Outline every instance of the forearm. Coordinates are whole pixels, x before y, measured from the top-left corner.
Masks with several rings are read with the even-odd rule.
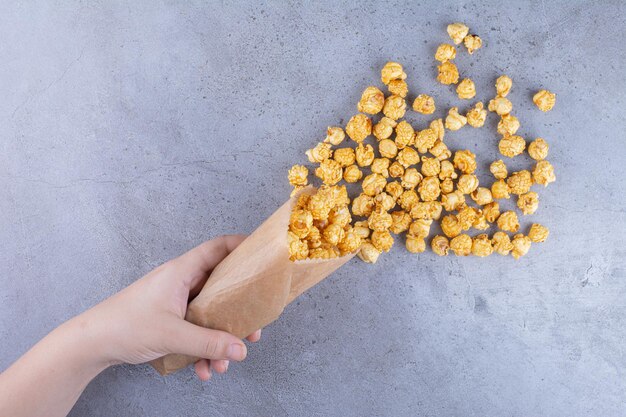
[[[91,323],[78,316],[54,330],[38,343],[0,376],[0,415],[17,417],[26,416],[41,416],[49,417],[66,416],[89,382],[110,364],[100,354],[100,346],[103,342],[91,327]]]

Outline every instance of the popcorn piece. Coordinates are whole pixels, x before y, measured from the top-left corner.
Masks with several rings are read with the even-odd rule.
[[[374,173],[379,174],[386,178],[390,176],[389,175],[388,169],[390,165],[390,160],[387,158],[375,158],[371,166],[371,171]]]
[[[498,160],[491,163],[490,167],[490,171],[496,179],[505,179],[509,173],[505,164],[502,160]]]
[[[471,174],[464,174],[459,177],[457,184],[457,189],[464,194],[469,194],[473,192],[478,187],[479,183],[478,179],[475,175]]]
[[[308,208],[312,215],[314,220],[325,220],[328,216],[335,203],[332,196],[327,188],[320,188],[316,194],[312,195],[309,199],[308,204]]]
[[[491,255],[493,251],[492,243],[487,234],[481,234],[472,239],[472,244],[471,251],[473,255],[480,257],[485,257]]]
[[[466,234],[460,234],[452,239],[450,242],[450,249],[454,252],[456,256],[467,256],[471,254],[472,246],[472,240],[470,236]]]
[[[522,154],[526,146],[526,141],[520,136],[515,135],[511,135],[505,134],[499,142],[498,147],[501,154],[511,158],[516,156]]]
[[[407,75],[408,74],[404,73],[402,65],[396,62],[387,62],[381,71],[381,80],[383,84],[387,85],[393,80],[402,80],[406,79]]]
[[[489,101],[488,110],[496,113],[501,116],[505,115],[510,114],[513,108],[512,104],[507,98],[498,96],[497,97]]]
[[[462,227],[456,215],[450,214],[443,217],[440,224],[443,233],[449,238],[453,238],[459,235],[462,231]]]
[[[407,236],[412,236],[421,239],[425,239],[429,235],[431,226],[433,221],[432,219],[418,219],[411,223],[408,231]]]
[[[491,187],[492,197],[495,199],[510,199],[510,188],[503,178],[499,180],[494,182]]]
[[[556,100],[556,95],[548,90],[541,90],[533,96],[533,101],[540,110],[544,112],[550,111],[554,107]]]
[[[447,26],[447,32],[450,37],[456,45],[460,44],[468,34],[469,30],[467,26],[462,23],[454,23]]]
[[[396,120],[404,117],[406,110],[406,103],[403,97],[396,95],[392,95],[386,98],[383,110],[385,116],[391,119]]]
[[[402,186],[406,189],[412,189],[416,187],[422,180],[422,175],[414,168],[407,168],[402,178]]]
[[[519,120],[514,116],[509,114],[501,116],[500,121],[497,126],[497,132],[503,135],[513,135],[516,133],[520,126]]]
[[[315,175],[322,180],[324,184],[330,185],[334,185],[338,183],[342,178],[343,173],[341,165],[336,161],[332,159],[326,159],[320,163],[320,165],[315,171]]]
[[[449,44],[440,44],[437,49],[435,56],[435,60],[442,62],[453,60],[456,56],[456,50],[454,46]]]
[[[483,208],[483,215],[486,221],[490,223],[492,223],[496,222],[496,221],[500,215],[500,212],[499,203],[494,201],[493,202],[486,204]]]
[[[332,151],[329,143],[319,143],[312,149],[306,150],[306,155],[311,163],[320,163],[325,160],[332,156]]]
[[[338,244],[345,236],[345,232],[342,226],[335,224],[330,224],[323,230],[322,235],[325,241],[334,246]]]
[[[396,161],[401,164],[404,168],[408,168],[409,166],[417,164],[419,161],[419,156],[418,152],[414,149],[410,147],[407,147],[401,150],[400,150],[397,156]]]
[[[518,172],[514,172],[507,180],[507,184],[509,187],[511,193],[519,195],[522,194],[527,193],[532,185],[532,181],[530,172],[526,170],[523,170]]]
[[[433,145],[429,150],[430,153],[438,159],[443,162],[451,157],[452,154],[447,145],[438,138]]]
[[[470,55],[476,50],[481,48],[482,46],[482,41],[480,37],[476,35],[468,35],[464,37],[463,42],[468,51]]]
[[[443,121],[440,117],[439,119],[432,120],[429,126],[436,134],[439,141],[443,141],[445,134],[445,130]]]
[[[453,161],[455,168],[459,169],[463,173],[467,174],[471,174],[475,172],[477,166],[476,161],[476,156],[471,151],[467,150],[460,150],[455,152]]]
[[[446,178],[441,182],[440,186],[442,194],[443,193],[449,193],[453,191],[454,189],[454,183],[452,179],[450,178]]]
[[[479,205],[485,205],[490,203],[494,200],[493,199],[491,191],[487,188],[483,187],[478,187],[475,191],[471,193],[471,198]]]
[[[500,255],[507,256],[513,248],[510,238],[506,233],[498,231],[493,235],[492,239],[492,243],[494,251]]]
[[[429,177],[424,177],[421,181],[418,189],[420,196],[423,201],[434,201],[439,197],[440,193],[440,180],[435,176],[431,176]]]
[[[530,191],[524,194],[519,195],[518,202],[517,200],[517,205],[520,209],[524,215],[530,215],[535,213],[538,208],[539,202],[538,193]]]
[[[388,85],[389,93],[394,94],[404,98],[408,93],[408,86],[405,80],[392,80]]]
[[[372,128],[372,121],[366,115],[362,114],[357,114],[350,119],[346,127],[346,132],[349,137],[356,142],[360,144],[366,138],[371,134]]]
[[[455,64],[450,61],[442,62],[438,67],[438,74],[437,79],[440,83],[445,85],[456,84],[459,79],[459,74],[458,69]]]
[[[344,139],[345,138],[345,134],[344,130],[340,127],[328,127],[327,131],[327,135],[325,139],[324,140],[325,143],[329,143],[332,145],[336,146],[340,144]]]
[[[463,116],[458,113],[458,107],[452,107],[449,112],[445,120],[445,128],[449,130],[456,131],[463,127],[467,122],[467,117]]]
[[[310,231],[313,226],[313,217],[312,213],[306,210],[301,209],[293,210],[290,216],[289,229],[290,231],[300,238],[304,238],[308,235]]]
[[[389,175],[390,176],[394,178],[401,178],[404,174],[405,169],[404,168],[397,160],[390,165],[388,169]]]
[[[354,149],[350,148],[339,148],[334,151],[334,160],[338,162],[342,167],[346,167],[355,163],[355,153]]]
[[[362,172],[357,165],[350,165],[344,169],[343,178],[347,183],[355,183],[359,181],[363,176]]]
[[[415,138],[415,146],[419,152],[424,153],[428,152],[428,151],[435,143],[437,139],[436,133],[432,128],[427,128],[416,133]]]
[[[394,208],[396,204],[395,199],[390,195],[384,192],[379,193],[374,199],[376,204],[383,208],[386,212]]]
[[[362,239],[358,235],[352,228],[348,228],[344,233],[344,237],[337,245],[342,255],[355,252],[359,249],[362,243]]]
[[[531,239],[528,237],[521,234],[516,234],[511,242],[513,247],[511,253],[516,260],[523,256],[527,254],[531,246]]]
[[[402,121],[396,125],[396,134],[395,143],[398,149],[403,149],[413,143],[415,134],[413,127],[406,121]]]
[[[387,229],[382,231],[372,231],[371,241],[375,248],[381,251],[388,252],[392,248],[394,241],[393,237]]]
[[[536,223],[531,225],[528,235],[528,237],[532,242],[537,243],[543,242],[549,237],[549,232],[548,228],[542,225]]]
[[[390,228],[393,222],[392,217],[382,206],[376,206],[370,215],[368,219],[368,225],[372,230],[377,231],[385,231]]]
[[[448,179],[455,179],[459,176],[458,175],[455,170],[454,166],[452,162],[448,160],[444,160],[440,162],[440,166],[439,177],[441,180]]]
[[[405,191],[401,184],[399,182],[395,181],[394,182],[390,182],[386,185],[385,190],[392,197],[397,200]]]
[[[309,171],[305,166],[301,165],[294,165],[288,172],[288,179],[290,184],[295,187],[300,186],[306,186],[308,183],[308,177]]]
[[[370,230],[367,221],[357,221],[356,223],[355,221],[353,228],[352,227],[353,232],[363,240],[368,238],[370,234]]]
[[[520,227],[517,215],[514,211],[506,211],[500,215],[497,221],[497,225],[501,230],[514,233],[518,231]]]
[[[398,205],[405,211],[410,212],[415,205],[419,202],[419,198],[414,190],[410,189],[403,192],[400,196],[397,201]]]
[[[337,206],[331,210],[328,217],[328,221],[332,224],[338,225],[342,228],[346,228],[352,220],[352,215],[351,217],[350,211],[347,204]]]
[[[445,236],[437,235],[431,241],[431,247],[434,253],[440,256],[447,256],[450,248],[449,240]]]
[[[288,240],[290,260],[293,261],[307,259],[309,254],[309,250],[308,246],[306,242],[299,239],[297,235],[292,232],[288,232]]]
[[[531,158],[536,159],[534,160],[540,161],[546,159],[549,150],[549,146],[547,142],[542,138],[537,138],[529,144],[528,148],[528,152]]]
[[[437,159],[423,156],[421,160],[422,160],[421,172],[425,177],[432,176],[437,176],[440,172],[441,166],[441,162]]]
[[[501,97],[506,97],[509,93],[512,86],[512,79],[505,75],[503,75],[497,78],[495,85],[497,95]]]
[[[374,196],[382,192],[386,184],[386,179],[381,175],[376,173],[372,173],[364,178],[362,184],[362,188],[364,193],[371,196]]]
[[[487,110],[485,110],[482,102],[475,103],[475,107],[469,110],[466,115],[467,123],[474,128],[478,128],[483,126],[486,120],[487,114]]]
[[[532,176],[535,183],[540,184],[546,186],[550,183],[556,181],[556,177],[554,173],[554,169],[552,165],[547,160],[543,160],[537,162],[534,169],[533,168]]]
[[[425,94],[419,94],[415,99],[412,106],[413,110],[422,114],[428,115],[433,113],[436,109],[434,98],[430,96]]]
[[[478,215],[478,211],[472,207],[468,206],[464,206],[458,211],[457,218],[462,230],[468,231],[473,225],[479,216]]]
[[[373,127],[373,133],[375,137],[379,140],[385,139],[389,138],[392,134],[395,127],[396,127],[397,123],[396,121],[390,118],[386,117],[382,117],[380,121]]]
[[[384,93],[376,87],[370,86],[365,89],[357,106],[358,111],[362,113],[377,114],[381,112],[384,105],[385,99]]]
[[[372,212],[375,205],[374,198],[371,196],[363,193],[353,199],[352,204],[352,213],[356,216],[368,217]]]
[[[425,251],[426,247],[426,243],[424,239],[422,238],[418,238],[408,235],[406,237],[406,250],[412,253],[421,253]]]
[[[366,241],[366,242],[362,244],[360,249],[357,255],[360,259],[367,263],[376,263],[377,260],[382,251],[378,250],[370,241]]]
[[[395,158],[398,152],[398,148],[395,142],[389,139],[384,139],[379,142],[379,152],[382,157],[389,158]]]
[[[441,202],[446,211],[453,211],[457,210],[461,208],[465,205],[465,195],[458,190],[442,195]]]
[[[375,158],[374,150],[372,145],[368,144],[364,145],[365,144],[359,144],[355,150],[355,157],[357,164],[361,167],[370,166]]]
[[[458,84],[456,89],[458,97],[461,99],[470,99],[476,96],[476,92],[475,85],[473,81],[469,78],[465,78]]]
[[[410,214],[413,219],[430,219],[437,220],[440,218],[442,210],[442,206],[440,202],[436,201],[430,201],[428,202],[419,202],[415,203],[411,209]]]
[[[392,224],[389,230],[395,234],[399,234],[406,231],[409,227],[412,221],[411,216],[406,211],[402,210],[398,210],[391,213],[392,220]]]

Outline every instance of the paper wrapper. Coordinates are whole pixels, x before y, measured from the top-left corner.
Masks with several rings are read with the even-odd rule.
[[[309,260],[293,262],[289,260],[287,233],[291,211],[301,193],[314,193],[314,187],[306,187],[277,210],[215,268],[198,296],[190,302],[185,319],[195,324],[208,328],[226,331],[242,338],[266,326],[278,318],[286,306],[301,294],[325,278],[352,258],[354,254],[327,260]],[[151,365],[162,375],[166,375],[186,367],[199,359],[183,355],[171,354],[152,361]]]

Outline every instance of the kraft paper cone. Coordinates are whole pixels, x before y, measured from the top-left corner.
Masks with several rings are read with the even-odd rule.
[[[327,260],[309,260],[293,262],[289,260],[287,233],[291,211],[301,193],[315,193],[314,187],[306,187],[277,210],[215,268],[198,296],[189,305],[185,319],[203,327],[226,331],[242,338],[266,326],[278,318],[286,306],[301,294],[325,278],[352,258],[354,254]],[[167,375],[194,363],[198,358],[183,355],[171,354],[155,360],[150,363],[160,374]]]

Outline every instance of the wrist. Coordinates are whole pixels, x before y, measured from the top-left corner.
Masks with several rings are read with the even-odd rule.
[[[81,367],[96,375],[112,365],[117,364],[107,353],[107,339],[105,334],[89,316],[86,312],[73,318],[59,327],[56,331],[59,331],[59,337],[63,340],[68,352]]]

